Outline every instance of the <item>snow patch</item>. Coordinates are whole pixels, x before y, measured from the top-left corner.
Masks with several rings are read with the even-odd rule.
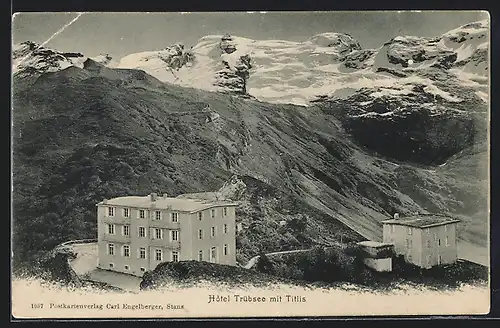
[[[480,91],[476,91],[475,94],[482,100],[486,103],[490,102],[489,101],[489,96],[486,92]]]
[[[460,102],[463,100],[459,98],[454,96],[447,92],[440,89],[434,85],[433,84],[429,84],[423,88],[425,91],[432,94],[436,96],[439,96],[446,100],[450,102]]]

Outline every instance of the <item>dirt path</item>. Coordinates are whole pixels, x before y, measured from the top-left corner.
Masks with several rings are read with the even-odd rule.
[[[295,250],[283,251],[268,253],[264,255],[268,256],[272,256],[274,255],[285,254],[298,253],[308,251],[311,249],[301,249],[299,250]],[[243,268],[248,269],[252,268],[257,262],[257,261],[260,257],[260,255],[257,255],[249,260],[246,265],[243,266]]]
[[[109,284],[110,285],[131,292],[140,292],[140,286],[141,278],[127,274],[105,270],[97,268],[98,262],[98,254],[97,243],[84,243],[82,244],[74,244],[70,245],[71,249],[75,252],[77,256],[74,260],[70,261],[70,265],[77,274],[78,275],[83,277],[88,280]]]

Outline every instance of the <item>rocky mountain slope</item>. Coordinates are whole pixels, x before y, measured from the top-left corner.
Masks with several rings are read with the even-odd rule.
[[[137,53],[115,60],[105,55],[95,60],[111,67],[143,70],[163,82],[205,90],[225,92],[272,103],[291,103],[311,106],[318,105],[329,115],[336,117],[359,145],[370,151],[395,161],[409,162],[421,165],[442,165],[450,156],[478,143],[487,142],[489,80],[488,75],[488,55],[489,49],[488,20],[464,25],[434,38],[407,36],[395,37],[376,49],[364,49],[351,35],[329,32],[314,36],[304,42],[294,42],[274,40],[253,40],[229,35],[204,37],[194,46],[188,49],[180,42],[162,50]],[[45,72],[55,72],[69,66],[81,67],[87,58],[78,53],[70,54],[44,48],[36,49],[36,44],[27,42],[14,47],[14,72],[16,79],[33,79]],[[29,80],[21,85],[29,85]]]
[[[13,45],[12,54],[12,74],[16,82],[16,87],[19,88],[28,86],[41,75],[45,73],[55,72],[63,70],[69,67],[77,67],[82,68],[85,62],[89,58],[78,52],[62,52],[42,46],[36,42],[26,41]],[[94,61],[106,65],[114,66],[116,64],[109,55],[105,54],[92,58]]]
[[[247,233],[239,236],[241,258],[252,257],[258,250],[251,241],[271,239],[280,234],[288,234],[277,242],[262,242],[259,247],[272,252],[276,246],[290,247],[319,241],[312,236],[320,234],[330,241],[345,236],[381,239],[381,221],[396,212],[404,213],[429,211],[453,214],[463,219],[461,238],[465,249],[484,250],[487,238],[486,170],[479,165],[486,162],[487,152],[480,142],[453,155],[442,167],[423,167],[384,159],[354,142],[341,119],[332,114],[326,101],[308,107],[268,103],[229,94],[208,92],[164,83],[141,70],[108,68],[88,58],[81,65],[23,75],[17,71],[14,76],[13,112],[14,128],[14,250],[17,263],[21,263],[65,240],[94,237],[96,229],[94,204],[102,199],[128,194],[147,194],[154,191],[175,195],[217,190],[235,175],[244,182],[246,192],[242,193],[248,207],[241,210]],[[294,220],[296,229],[280,228],[280,220]],[[334,50],[342,54],[352,46],[343,46]],[[308,229],[300,229],[305,221]]]

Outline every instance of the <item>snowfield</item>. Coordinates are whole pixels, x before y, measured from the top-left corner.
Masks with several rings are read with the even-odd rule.
[[[134,54],[122,58],[118,64],[119,68],[140,68],[166,82],[212,91],[224,91],[217,83],[216,73],[223,68],[223,62],[228,64],[230,69],[238,66],[239,58],[246,55],[250,56],[252,65],[246,84],[246,92],[260,100],[275,103],[291,103],[306,105],[319,95],[339,96],[351,94],[361,88],[375,88],[395,85],[406,85],[405,81],[396,76],[379,71],[380,67],[409,72],[427,69],[439,63],[441,59],[447,56],[456,56],[455,62],[465,62],[477,53],[488,48],[487,29],[487,20],[462,26],[449,32],[438,38],[427,38],[408,36],[398,36],[377,49],[362,49],[357,41],[348,35],[339,33],[324,33],[316,35],[304,42],[296,42],[280,40],[255,40],[234,36],[228,41],[235,50],[226,54],[221,48],[222,35],[212,35],[201,38],[197,44],[190,49],[196,59],[189,67],[185,66],[173,72],[158,58],[162,56],[162,51],[153,51]],[[457,74],[466,74],[459,77],[466,84],[468,74],[484,76],[486,73],[482,64],[478,67],[473,63],[467,63],[463,66],[455,69]],[[442,90],[427,79],[423,82],[426,87],[426,91],[440,96],[451,102],[457,102],[461,100]],[[486,90],[480,90],[482,99]],[[406,92],[404,87],[400,92]]]
[[[259,40],[227,35],[210,35],[203,37],[189,49],[180,43],[159,50],[153,49],[128,55],[119,59],[114,59],[107,55],[101,55],[91,59],[110,67],[117,68],[140,69],[164,82],[209,91],[233,92],[249,95],[266,102],[305,105],[319,96],[336,97],[346,97],[363,88],[384,88],[391,87],[391,91],[375,91],[372,95],[376,97],[388,92],[394,95],[407,93],[412,84],[423,84],[427,92],[440,96],[450,102],[459,102],[460,98],[443,90],[431,80],[419,78],[420,73],[435,69],[448,70],[454,74],[461,85],[472,88],[474,93],[483,101],[488,102],[488,86],[479,79],[487,79],[488,31],[488,20],[467,24],[452,30],[438,37],[430,38],[411,36],[400,36],[393,38],[377,49],[363,49],[351,35],[341,33],[327,32],[315,35],[302,43],[282,40]],[[38,45],[31,42],[14,45],[13,73],[29,68],[44,72],[58,71],[71,66],[81,67],[87,58],[82,55],[77,57],[45,48],[37,49]]]

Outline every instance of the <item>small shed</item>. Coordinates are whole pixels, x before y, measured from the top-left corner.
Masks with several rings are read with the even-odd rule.
[[[362,254],[365,265],[379,272],[388,272],[392,271],[392,258],[394,255],[394,245],[390,243],[383,243],[372,241],[362,241],[357,244],[362,248],[363,252]]]

